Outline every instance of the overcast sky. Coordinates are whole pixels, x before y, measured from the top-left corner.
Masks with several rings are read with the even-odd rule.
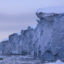
[[[64,11],[64,0],[0,0],[0,41],[1,41],[8,37],[8,35],[9,35],[16,32],[20,32],[20,30],[30,25],[30,26],[34,26],[38,23],[36,21],[36,17],[35,12],[38,10],[36,9],[43,8],[44,11],[54,11],[52,10],[57,11],[62,11],[60,12]]]

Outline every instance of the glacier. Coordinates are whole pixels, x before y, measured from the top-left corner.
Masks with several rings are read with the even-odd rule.
[[[34,59],[38,58],[44,62],[47,61],[55,61],[59,60],[64,61],[64,14],[62,13],[45,13],[42,11],[37,11],[36,14],[38,19],[37,22],[37,26],[35,28],[31,28],[30,26],[25,30],[21,30],[21,33],[20,34],[14,33],[10,35],[9,36],[8,40],[0,42],[0,55],[6,55],[4,56],[13,55],[23,55],[21,56],[29,55],[33,57]]]

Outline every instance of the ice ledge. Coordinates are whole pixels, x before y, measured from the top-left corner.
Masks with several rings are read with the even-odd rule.
[[[43,9],[38,9],[40,10],[37,10],[36,14],[38,18],[43,19],[41,18],[50,17],[60,16],[64,16],[64,13],[60,13],[50,12],[44,12]]]

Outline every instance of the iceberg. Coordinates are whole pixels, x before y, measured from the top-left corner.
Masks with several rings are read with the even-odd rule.
[[[42,60],[43,61],[55,61],[59,59],[59,60],[64,61],[64,14],[62,13],[46,13],[42,11],[37,11],[36,14],[39,19],[36,21],[38,22],[36,27],[35,28],[31,28],[30,26],[25,30],[21,30],[21,33],[20,34],[14,33],[10,35],[8,40],[4,41],[3,40],[0,44],[0,55],[30,55],[34,57],[34,58],[38,58]]]

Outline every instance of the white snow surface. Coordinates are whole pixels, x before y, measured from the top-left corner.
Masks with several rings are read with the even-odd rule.
[[[37,13],[41,12],[46,13],[64,13],[64,7],[51,7],[47,8],[39,8],[37,11]]]

